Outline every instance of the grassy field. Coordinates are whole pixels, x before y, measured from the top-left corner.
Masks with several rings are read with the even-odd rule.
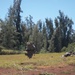
[[[75,56],[63,58],[60,56],[63,56],[61,55],[65,53],[46,53],[48,54],[35,54],[35,56],[34,56],[30,59],[26,56],[24,54],[12,55],[0,55],[0,67],[3,68],[10,68],[23,69],[35,69],[36,67],[45,66],[62,66],[60,65],[64,66],[63,65],[75,64]]]

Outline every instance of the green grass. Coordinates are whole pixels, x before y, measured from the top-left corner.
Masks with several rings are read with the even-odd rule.
[[[6,49],[2,49],[0,52],[1,55],[6,55],[17,54],[24,54],[26,52],[24,51],[20,50],[22,51],[14,50]]]
[[[64,71],[60,73],[64,74],[68,74],[67,75],[72,73],[68,72],[70,71]]]
[[[49,73],[42,73],[40,74],[38,75],[55,75],[57,74]]]
[[[26,56],[24,54],[14,55],[0,55],[0,67],[7,68],[11,68],[24,69],[28,69],[26,70],[30,69],[34,69],[38,66],[57,66],[57,64],[60,68],[61,64],[63,66],[64,65],[68,65],[72,63],[73,64],[75,64],[75,56],[71,57],[63,58],[61,57],[63,53],[47,53],[45,54],[35,54],[35,56],[34,56],[30,59]]]

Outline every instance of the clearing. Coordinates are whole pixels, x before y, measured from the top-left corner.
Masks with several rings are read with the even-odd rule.
[[[35,56],[34,56],[30,59],[26,56],[24,54],[14,55],[0,55],[0,75],[75,75],[75,56],[65,57],[63,58],[61,57],[63,53],[49,53],[45,54],[35,54]]]

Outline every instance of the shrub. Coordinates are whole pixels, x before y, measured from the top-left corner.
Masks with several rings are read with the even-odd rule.
[[[20,45],[19,50],[25,50],[25,46],[24,45]]]
[[[0,55],[8,55],[19,54],[24,54],[24,52],[22,51],[15,50],[11,50],[3,49],[0,53]]]
[[[71,43],[71,45],[70,43],[66,49],[68,51],[75,51],[75,43]]]
[[[4,46],[0,46],[0,53],[2,51],[3,47]]]
[[[75,43],[70,43],[72,44],[68,44],[68,47],[63,47],[61,50],[61,52],[64,52],[75,51]]]
[[[47,53],[47,51],[43,48],[42,48],[39,53]]]
[[[61,50],[61,52],[65,52],[66,51],[66,47],[63,47]]]
[[[56,75],[52,73],[41,73],[43,74],[38,74],[41,75]]]
[[[0,46],[0,51],[1,53],[2,49]]]

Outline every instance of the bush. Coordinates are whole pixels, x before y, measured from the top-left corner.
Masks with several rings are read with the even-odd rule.
[[[0,53],[4,47],[2,46],[0,46]]]
[[[15,50],[11,50],[3,49],[0,53],[0,55],[9,55],[20,54],[24,54],[24,52],[22,51]]]
[[[0,46],[0,51],[1,53],[2,49]]]
[[[41,75],[56,75],[52,73],[41,73],[43,74],[38,74]]]
[[[25,50],[25,46],[24,45],[20,45],[19,50]]]
[[[75,53],[75,43],[72,43],[67,46],[69,47],[63,47],[61,50],[61,52],[65,52],[74,51]]]
[[[39,53],[47,53],[47,51],[43,48],[42,48]]]
[[[61,50],[61,52],[65,52],[66,51],[66,47],[63,47]]]
[[[71,45],[70,43],[66,49],[68,51],[75,51],[75,43],[71,43]]]

